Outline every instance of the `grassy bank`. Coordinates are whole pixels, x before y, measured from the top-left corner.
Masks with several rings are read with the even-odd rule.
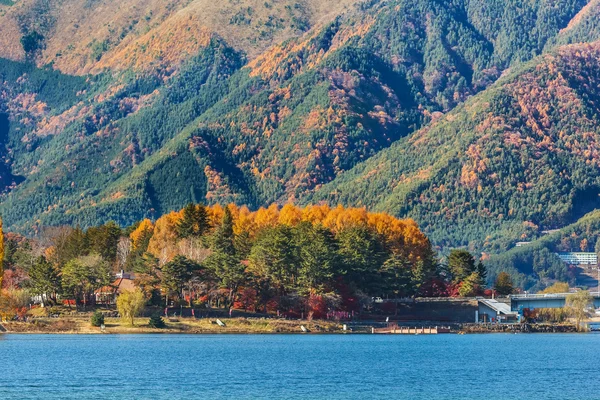
[[[311,333],[344,333],[342,324],[329,321],[293,321],[276,319],[254,318],[235,318],[222,320],[226,326],[222,327],[217,324],[215,319],[201,319],[183,318],[166,320],[166,327],[161,329],[151,328],[148,324],[148,318],[136,318],[134,327],[119,318],[106,318],[104,332],[98,327],[93,327],[88,318],[66,317],[59,318],[37,318],[29,322],[7,322],[1,323],[7,333],[75,334],[125,334],[158,333],[211,334],[231,334],[235,333],[252,334],[293,333],[302,333],[301,326],[305,326]]]

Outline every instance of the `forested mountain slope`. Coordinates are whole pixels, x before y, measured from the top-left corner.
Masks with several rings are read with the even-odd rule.
[[[75,1],[22,0],[0,6],[0,56],[14,60],[1,62],[0,128],[6,149],[1,177],[5,188],[0,209],[9,228],[28,232],[44,225],[72,224],[93,225],[112,219],[122,224],[167,213],[191,201],[214,204],[232,201],[255,208],[271,203],[323,201],[362,205],[416,218],[439,247],[465,245],[490,252],[504,249],[517,238],[535,237],[538,229],[569,223],[595,206],[580,199],[593,199],[597,174],[594,151],[585,148],[595,137],[596,112],[593,82],[596,45],[555,49],[564,44],[596,40],[599,8],[596,1],[575,0],[497,1],[473,0],[317,1],[244,1],[213,3],[202,0],[168,2],[127,0],[114,7],[107,0]],[[546,51],[550,54],[525,67],[521,65]]]
[[[493,282],[499,272],[504,271],[510,273],[514,281],[518,286],[527,290],[533,289],[535,291],[551,284],[556,281],[568,282],[572,284],[584,284],[579,279],[577,268],[566,265],[555,253],[560,252],[578,251],[589,252],[600,252],[600,210],[596,209],[575,222],[559,230],[549,232],[533,242],[490,257],[485,261],[488,272],[488,280]]]
[[[318,192],[311,200],[359,204],[415,218],[438,246],[467,245],[490,252],[502,251],[515,241],[535,238],[542,230],[560,228],[575,221],[585,213],[600,206],[599,104],[600,99],[598,66],[600,61],[600,43],[593,43],[561,48],[532,62],[425,128],[358,166]]]
[[[586,6],[582,8],[578,14],[573,18],[567,26],[560,31],[558,35],[549,41],[547,47],[554,47],[560,45],[571,44],[585,42],[592,42],[596,40],[600,40],[600,24],[597,22],[600,15],[600,0],[591,0]]]
[[[63,72],[71,74],[82,74],[109,69],[129,67],[144,69],[157,64],[170,67],[188,59],[201,47],[207,35],[216,34],[223,38],[234,48],[254,57],[272,45],[288,38],[298,36],[312,27],[333,18],[356,0],[337,0],[324,2],[317,0],[253,0],[235,1],[229,0],[218,2],[206,0],[119,0],[65,0],[61,1],[43,0],[5,0],[0,3],[0,24],[3,33],[0,37],[0,57],[21,61],[32,58],[40,66],[51,64]]]

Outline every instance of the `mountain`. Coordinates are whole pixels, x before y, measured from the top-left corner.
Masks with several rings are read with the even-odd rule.
[[[559,33],[553,38],[549,42],[547,46],[552,47],[560,45],[573,44],[585,42],[592,42],[600,39],[600,27],[598,23],[598,17],[600,14],[600,0],[591,0],[588,4],[581,9],[569,23],[565,28],[561,29]]]
[[[515,241],[535,238],[544,230],[560,228],[573,222],[586,213],[600,206],[600,187],[598,143],[600,139],[598,102],[600,98],[598,68],[600,43],[564,47],[541,57],[509,74],[487,90],[404,140],[397,141],[388,149],[344,174],[312,196],[311,200],[358,204],[414,217],[438,246],[463,245],[493,253],[505,250]]]
[[[3,0],[0,4],[0,25],[3,33],[0,37],[0,56],[17,61],[34,60],[38,66],[51,65],[62,72],[80,75],[99,71],[130,68],[147,70],[152,65],[160,64],[174,66],[195,55],[209,35],[218,35],[236,49],[254,57],[272,45],[305,32],[313,26],[336,16],[355,0],[339,0],[328,2],[313,0],[253,0],[217,2],[205,0],[122,0],[117,3],[109,0]]]
[[[488,1],[483,0],[307,1],[233,1],[216,4],[201,0],[167,2],[126,0],[116,5],[104,0],[50,2],[46,0],[3,0],[0,6],[0,78],[0,133],[4,146],[0,176],[3,188],[0,210],[9,229],[31,233],[43,225],[78,224],[89,227],[112,219],[125,226],[144,217],[154,218],[191,201],[213,203],[234,202],[256,208],[272,202],[325,202],[367,207],[416,219],[440,251],[459,245],[486,254],[502,253],[517,241],[541,238],[543,230],[566,226],[598,207],[599,181],[596,150],[598,109],[597,76],[600,2],[580,0]]]

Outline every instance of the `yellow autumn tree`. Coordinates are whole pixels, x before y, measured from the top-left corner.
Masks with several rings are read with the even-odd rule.
[[[137,248],[142,238],[149,233],[152,234],[154,230],[154,226],[149,219],[143,219],[140,223],[136,229],[130,234],[130,240],[131,238],[133,249]]]
[[[367,226],[368,222],[368,214],[365,208],[345,208],[339,204],[336,208],[332,209],[323,222],[323,225],[335,232],[338,232],[346,228],[361,226]]]
[[[288,203],[279,211],[278,220],[279,224],[291,226],[296,226],[302,219],[302,211],[297,207],[293,205]]]
[[[302,211],[302,220],[305,221],[310,222],[313,224],[322,224],[325,219],[329,214],[331,212],[331,208],[327,205],[312,205],[305,207]]]
[[[279,208],[277,204],[273,204],[267,208],[262,207],[257,211],[254,219],[256,226],[259,231],[269,227],[273,227],[277,225],[279,216]]]
[[[149,243],[148,252],[156,257],[163,263],[170,261],[177,253],[177,238],[176,227],[182,217],[181,212],[171,212],[171,213],[164,215],[157,220],[154,227],[154,233]]]
[[[220,225],[223,218],[224,213],[224,209],[221,205],[217,204],[211,207],[207,207],[207,211],[211,227],[215,227]]]
[[[255,215],[245,206],[240,208],[237,216],[234,220],[234,234],[238,235],[243,232],[248,232],[252,237],[256,231],[256,226],[254,220]]]

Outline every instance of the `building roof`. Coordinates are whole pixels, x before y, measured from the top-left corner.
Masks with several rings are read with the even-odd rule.
[[[500,302],[495,299],[479,299],[479,302],[485,305],[500,314],[511,315],[515,314],[515,313],[511,311],[510,305],[502,302]]]
[[[133,279],[125,278],[117,278],[111,285],[102,287],[94,292],[98,294],[107,293],[115,293],[119,294],[125,291],[131,291],[135,290],[135,284]]]

